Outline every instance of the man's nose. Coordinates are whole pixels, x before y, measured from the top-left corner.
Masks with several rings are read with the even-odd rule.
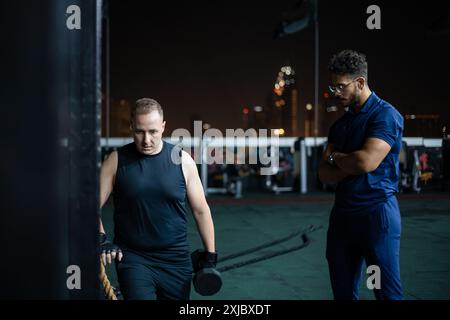
[[[144,140],[144,141],[146,144],[150,144],[151,140],[151,135],[149,133],[145,133]]]
[[[335,91],[334,93],[333,91],[333,96],[336,98],[340,98],[342,95],[342,93],[337,91]]]

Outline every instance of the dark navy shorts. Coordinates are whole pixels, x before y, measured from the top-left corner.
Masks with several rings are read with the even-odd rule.
[[[146,257],[129,251],[123,251],[124,256],[121,262],[116,263],[116,269],[121,292],[125,300],[189,300],[190,294],[192,274],[192,267],[190,261],[187,261],[185,265],[158,266]]]

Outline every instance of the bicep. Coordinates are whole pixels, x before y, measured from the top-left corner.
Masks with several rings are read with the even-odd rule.
[[[198,173],[197,173],[192,177],[190,178],[187,187],[187,193],[188,199],[193,211],[195,212],[200,210],[206,205],[206,201],[204,192],[202,184],[200,179],[198,175]]]
[[[403,129],[403,119],[399,113],[393,108],[384,108],[379,112],[368,122],[367,137],[373,138],[377,138],[386,142],[391,148],[401,137]]]
[[[372,137],[367,139],[364,144],[362,151],[365,153],[367,158],[371,164],[371,167],[375,167],[372,169],[376,169],[386,156],[387,156],[391,149],[391,146],[385,141],[381,139]]]
[[[192,158],[188,155],[183,153],[183,170],[185,173],[187,193],[188,200],[194,212],[199,210],[206,205],[206,200],[201,180],[200,179],[196,165]]]

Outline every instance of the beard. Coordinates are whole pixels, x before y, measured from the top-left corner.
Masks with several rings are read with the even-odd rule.
[[[351,94],[347,99],[339,98],[338,99],[339,102],[342,106],[347,107],[355,107],[359,105],[360,98],[360,94],[356,93]]]

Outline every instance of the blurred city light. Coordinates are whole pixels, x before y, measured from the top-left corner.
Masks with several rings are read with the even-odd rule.
[[[274,129],[274,133],[276,136],[280,136],[285,134],[285,130],[282,128],[278,129]]]

